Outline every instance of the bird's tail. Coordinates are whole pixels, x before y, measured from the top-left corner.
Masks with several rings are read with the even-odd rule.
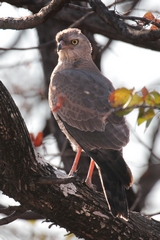
[[[125,188],[127,189],[132,185],[133,181],[132,173],[122,157],[122,153],[121,151],[111,150],[107,150],[100,149],[91,151],[87,151],[88,155],[90,155],[96,163],[98,165],[99,173],[101,180],[103,190],[110,209],[114,217],[121,217],[125,219],[126,221],[128,218],[128,206],[125,192]]]

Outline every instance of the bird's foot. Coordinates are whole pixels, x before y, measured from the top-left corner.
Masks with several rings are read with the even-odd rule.
[[[68,177],[77,177],[78,170],[77,172],[77,170],[74,172],[70,171],[68,175]]]
[[[79,176],[78,175],[78,171],[74,171],[76,172],[70,172],[68,175],[68,179],[73,179],[77,181],[81,182],[81,180]]]
[[[96,185],[93,184],[90,179],[86,179],[85,182],[86,185],[91,189],[95,191],[96,191]]]

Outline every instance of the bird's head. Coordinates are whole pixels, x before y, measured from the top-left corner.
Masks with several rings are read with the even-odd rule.
[[[70,29],[66,29],[60,32],[56,35],[57,48],[57,52],[59,56],[59,60],[62,61],[69,62],[73,62],[80,59],[91,59],[91,55],[92,49],[91,44],[85,35],[83,35],[79,29],[75,28],[68,28]]]

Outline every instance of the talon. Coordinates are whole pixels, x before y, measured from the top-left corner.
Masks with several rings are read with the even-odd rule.
[[[90,183],[85,181],[85,183],[87,186],[88,187],[93,190],[96,191],[97,189],[96,185],[94,185],[91,181]]]

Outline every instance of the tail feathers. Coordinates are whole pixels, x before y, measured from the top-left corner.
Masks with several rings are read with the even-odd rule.
[[[120,181],[125,188],[128,189],[132,186],[133,182],[133,177],[131,171],[128,166],[124,160],[122,156],[122,152],[121,151],[109,150],[98,150],[97,155],[96,153],[98,162],[96,163],[101,167],[99,168],[105,169],[106,174],[109,176],[111,175],[111,179],[117,183],[117,181]]]
[[[109,208],[112,213],[114,217],[120,217],[126,220],[128,220],[128,205],[126,197],[125,190],[123,186],[120,182],[116,185],[111,181],[110,180],[105,173],[101,172],[100,168],[99,170],[99,174],[101,179],[102,186],[106,200],[108,204]]]
[[[128,206],[125,192],[125,188],[129,188],[132,184],[133,183],[133,179],[132,174],[129,168],[123,159],[121,151],[97,149],[97,150],[90,151],[86,151],[88,155],[90,155],[97,164],[99,167],[99,173],[104,193],[110,209],[114,217],[121,217],[125,219],[126,221],[128,218]]]

